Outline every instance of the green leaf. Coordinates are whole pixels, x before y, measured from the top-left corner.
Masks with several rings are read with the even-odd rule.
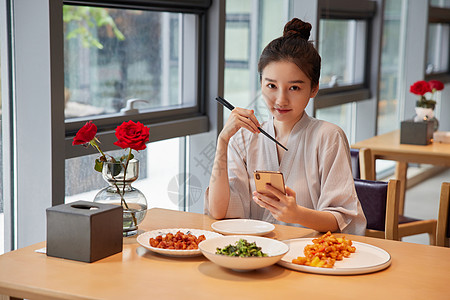
[[[101,173],[103,168],[103,162],[98,159],[97,160],[96,158],[95,163],[94,169],[99,172]]]
[[[108,171],[110,171],[113,177],[119,175],[122,169],[122,168],[121,164],[108,164],[108,168],[111,169]]]

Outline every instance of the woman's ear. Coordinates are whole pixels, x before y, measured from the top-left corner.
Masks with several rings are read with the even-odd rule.
[[[319,90],[319,84],[316,85],[316,86],[311,89],[310,98],[314,98],[317,94]]]

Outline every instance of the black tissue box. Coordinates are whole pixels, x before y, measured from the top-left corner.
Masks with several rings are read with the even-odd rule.
[[[76,202],[54,206],[46,210],[47,220],[47,255],[50,256],[68,259],[86,262],[93,262],[111,255],[121,252],[123,247],[123,219],[121,206],[83,201]]]
[[[430,144],[432,141],[434,130],[434,121],[425,121],[415,122],[412,120],[401,121],[401,130],[400,143],[403,144],[426,145]]]

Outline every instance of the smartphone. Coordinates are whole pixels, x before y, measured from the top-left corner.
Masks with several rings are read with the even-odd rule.
[[[261,193],[265,193],[269,192],[266,189],[266,184],[270,184],[272,186],[285,193],[285,187],[283,175],[281,172],[277,171],[260,171],[256,170],[255,172],[254,170],[254,177],[256,189],[257,192]]]

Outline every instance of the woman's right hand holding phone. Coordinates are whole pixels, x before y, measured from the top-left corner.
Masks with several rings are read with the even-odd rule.
[[[255,111],[237,107],[233,109],[219,136],[219,138],[227,143],[234,134],[241,128],[245,128],[250,131],[254,133],[258,133],[260,132],[258,128],[260,125],[253,112]]]

